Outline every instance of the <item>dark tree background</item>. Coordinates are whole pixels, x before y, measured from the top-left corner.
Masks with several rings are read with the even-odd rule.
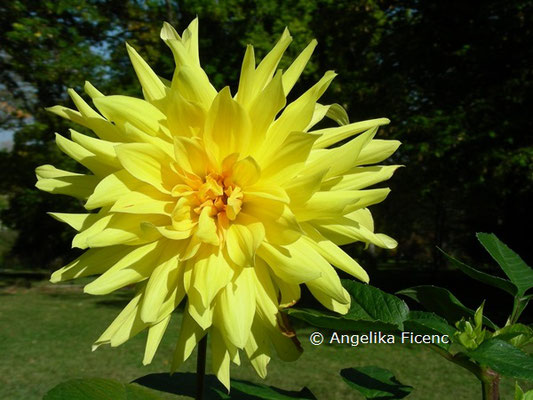
[[[373,209],[378,230],[397,238],[400,244],[396,252],[363,252],[358,245],[351,250],[379,266],[392,262],[417,268],[444,268],[435,245],[460,256],[484,261],[474,236],[475,231],[494,232],[529,262],[531,254],[529,228],[533,222],[530,210],[533,184],[532,95],[533,36],[532,31],[533,2],[525,0],[472,2],[458,1],[391,1],[331,0],[305,1],[259,0],[113,1],[84,0],[34,1],[0,2],[0,133],[14,132],[13,144],[0,152],[1,231],[10,229],[18,235],[10,252],[4,255],[4,267],[54,268],[72,256],[69,243],[73,232],[44,214],[48,211],[81,210],[81,205],[69,198],[41,193],[35,189],[34,167],[47,163],[70,170],[78,168],[56,149],[53,132],[67,133],[68,124],[43,109],[56,104],[70,105],[66,90],[69,86],[80,92],[86,79],[105,93],[140,95],[140,89],[126,54],[124,41],[132,43],[162,77],[171,77],[173,66],[172,56],[158,37],[162,21],[170,21],[180,32],[198,14],[202,65],[218,89],[228,84],[235,88],[246,43],[253,43],[261,58],[287,25],[295,38],[287,55],[294,56],[315,36],[320,44],[299,88],[303,89],[330,68],[340,73],[323,101],[338,102],[346,107],[352,121],[387,116],[393,123],[380,131],[380,137],[399,139],[404,143],[391,162],[405,164],[390,181],[393,192],[385,202]]]

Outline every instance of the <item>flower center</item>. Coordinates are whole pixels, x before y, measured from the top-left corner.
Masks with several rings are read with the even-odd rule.
[[[172,195],[178,199],[172,214],[172,225],[175,230],[182,231],[189,230],[198,224],[198,230],[204,231],[208,229],[218,236],[219,241],[224,242],[225,231],[236,218],[241,210],[243,201],[243,193],[240,187],[234,184],[228,174],[211,172],[206,175],[203,179],[194,174],[180,170],[179,174],[183,182],[175,186],[172,191]]]
[[[224,227],[234,220],[241,209],[242,205],[243,194],[241,189],[230,182],[222,176],[211,173],[205,177],[205,181],[195,193],[196,199],[199,205],[193,209],[196,214],[200,215],[205,206],[209,209],[208,214],[212,217],[216,217],[218,221],[223,223]]]

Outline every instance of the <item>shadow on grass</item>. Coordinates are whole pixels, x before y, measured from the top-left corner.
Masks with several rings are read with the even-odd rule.
[[[117,299],[101,300],[94,303],[98,306],[104,307],[123,308],[130,302],[131,298],[131,297],[126,298],[128,299]]]
[[[286,399],[291,398],[312,400],[317,398],[306,388],[298,391],[290,391],[278,388],[235,379],[231,379],[231,397],[225,388],[214,375],[207,374],[204,379],[204,393],[208,399],[256,400],[265,399]],[[185,372],[187,373],[176,373],[172,375],[165,373],[158,373],[150,374],[135,380],[133,382],[151,389],[173,394],[195,397],[196,393],[196,373]]]
[[[87,301],[91,302],[98,307],[124,308],[134,296],[134,292],[128,289],[115,292],[108,295],[100,296],[95,296],[84,293],[81,288],[73,290],[67,287],[59,287],[56,289],[43,291],[43,294],[59,300],[72,301]]]

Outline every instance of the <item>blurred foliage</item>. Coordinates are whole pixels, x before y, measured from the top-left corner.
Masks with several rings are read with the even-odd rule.
[[[9,196],[9,207],[1,211],[1,223],[19,232],[11,254],[12,261],[36,267],[54,266],[70,256],[70,229],[44,215],[47,210],[82,210],[74,200],[35,191],[34,167],[47,163],[75,171],[78,167],[58,151],[53,142],[55,131],[66,135],[70,124],[46,112],[43,107],[70,104],[65,90],[71,86],[79,92],[87,79],[106,94],[126,94],[140,96],[140,89],[128,60],[124,42],[132,44],[162,77],[171,78],[173,69],[172,56],[159,38],[160,26],[165,19],[181,30],[198,14],[200,21],[200,44],[202,64],[218,90],[227,84],[235,90],[245,45],[252,42],[261,58],[287,25],[294,37],[284,65],[315,36],[320,45],[295,92],[300,92],[329,68],[340,73],[322,102],[338,102],[346,107],[352,121],[388,116],[393,123],[380,131],[381,138],[396,138],[404,143],[391,162],[407,165],[391,180],[392,192],[388,200],[375,208],[377,229],[397,238],[400,244],[395,256],[397,261],[410,261],[414,265],[441,265],[435,245],[471,258],[479,256],[470,232],[491,230],[528,258],[528,238],[519,227],[532,225],[529,196],[533,185],[532,121],[527,111],[532,107],[533,3],[525,0],[472,2],[454,0],[446,2],[359,0],[280,1],[210,0],[131,0],[127,1],[73,0],[43,1],[17,0],[0,4],[0,129],[15,132],[13,150],[0,152],[0,193]]]

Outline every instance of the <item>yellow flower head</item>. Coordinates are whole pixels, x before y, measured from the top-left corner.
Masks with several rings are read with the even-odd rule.
[[[336,74],[328,70],[321,80],[286,107],[286,96],[295,84],[317,44],[313,40],[285,71],[275,70],[291,39],[288,29],[257,67],[252,46],[247,46],[237,92],[233,97],[228,86],[217,93],[200,65],[198,51],[198,23],[195,19],[181,36],[165,22],[160,35],[175,56],[176,69],[171,82],[159,78],[131,46],[127,49],[143,90],[145,100],[119,95],[105,96],[87,82],[84,89],[92,99],[98,113],[72,90],[68,90],[78,110],[55,106],[49,110],[95,132],[97,139],[71,130],[71,140],[57,134],[56,141],[61,150],[90,170],[88,174],[71,173],[46,165],[37,168],[38,188],[48,192],[69,195],[85,201],[85,209],[98,211],[79,214],[51,213],[78,231],[72,246],[88,250],[79,258],[52,274],[52,283],[89,275],[101,275],[85,287],[85,293],[102,295],[135,283],[136,295],[94,345],[118,346],[144,329],[149,329],[144,362],[150,363],[175,308],[184,300],[185,308],[173,363],[173,370],[188,358],[199,340],[209,331],[212,347],[213,367],[220,380],[228,387],[230,360],[239,364],[239,350],[244,350],[258,374],[264,378],[273,346],[282,359],[295,360],[302,351],[281,310],[299,301],[301,284],[305,284],[318,301],[331,310],[346,314],[351,300],[332,265],[367,283],[368,277],[362,267],[337,246],[359,241],[390,249],[397,243],[384,234],[374,233],[372,217],[367,207],[384,200],[390,189],[363,189],[389,178],[397,166],[367,166],[387,159],[397,148],[400,142],[373,139],[379,126],[390,122],[384,118],[349,124],[345,111],[338,104],[324,105],[316,103]],[[339,123],[340,127],[309,131],[327,115]],[[340,147],[330,146],[355,136]]]

